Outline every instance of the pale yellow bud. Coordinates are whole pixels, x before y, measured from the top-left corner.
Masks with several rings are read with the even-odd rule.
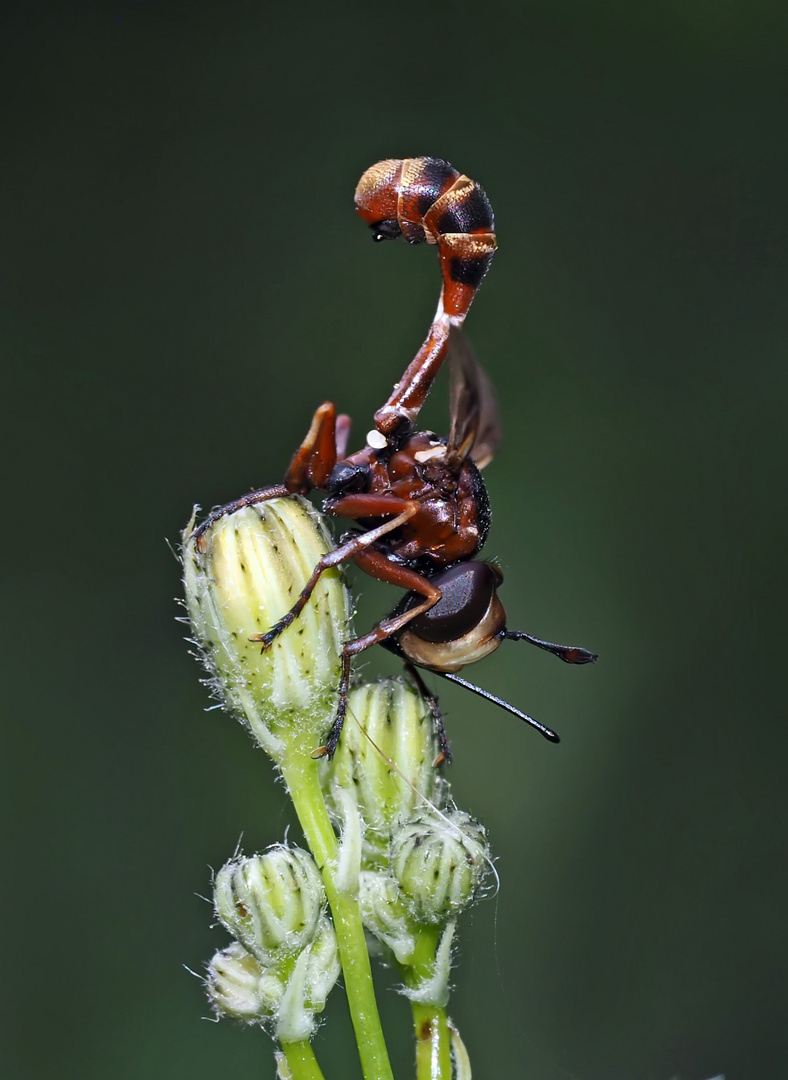
[[[205,529],[186,532],[183,549],[185,593],[191,624],[217,696],[243,719],[259,742],[278,761],[285,746],[297,737],[313,748],[319,746],[333,719],[340,673],[340,651],[348,630],[349,598],[338,569],[325,570],[303,611],[264,653],[255,638],[269,630],[293,605],[321,556],[333,547],[320,515],[302,497],[290,496],[255,503],[217,517]]]
[[[246,951],[240,943],[234,942],[226,948],[216,953],[210,963],[205,985],[209,1000],[218,1015],[247,1023],[260,1023],[276,1015],[285,987],[279,978],[274,974],[263,970],[257,960]]]
[[[326,901],[320,874],[310,854],[305,850],[277,845],[262,854],[237,858],[224,865],[218,873],[214,885],[214,901],[216,912],[224,926],[263,964],[276,964],[282,956],[299,952],[313,941]]]

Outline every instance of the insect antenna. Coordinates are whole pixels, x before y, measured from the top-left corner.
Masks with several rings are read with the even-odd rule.
[[[494,703],[506,711],[530,725],[540,732],[547,740],[556,743],[561,742],[558,734],[535,719],[492,693],[454,674],[435,670],[433,673],[470,691]]]
[[[501,636],[507,640],[523,640],[556,656],[565,662],[575,664],[594,663],[598,658],[598,654],[594,654],[585,648],[572,646],[567,646],[549,642],[535,637],[525,632],[504,630]]]

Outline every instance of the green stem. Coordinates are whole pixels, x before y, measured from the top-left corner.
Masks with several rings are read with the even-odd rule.
[[[279,763],[306,840],[321,871],[335,927],[348,1002],[356,1037],[364,1080],[394,1080],[384,1039],[374,994],[371,967],[357,900],[337,888],[335,873],[338,850],[338,843],[326,809],[318,777],[318,763],[302,750],[292,748]]]
[[[323,1074],[316,1059],[309,1040],[297,1041],[299,1042],[282,1043],[281,1046],[290,1072],[291,1080],[324,1080]]]
[[[451,1080],[452,1070],[450,1048],[450,1033],[445,1009],[435,1006],[423,1005],[412,1001],[412,1011],[416,1044],[416,1080]]]
[[[451,1080],[452,1074],[450,1031],[445,1007],[411,1001],[416,1047],[416,1080]],[[403,969],[406,985],[414,989],[433,975],[437,948],[441,934],[439,928],[425,928],[421,930],[412,965]]]

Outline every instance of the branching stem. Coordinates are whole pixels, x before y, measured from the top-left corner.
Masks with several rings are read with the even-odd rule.
[[[452,1074],[450,1032],[445,1007],[411,1001],[416,1047],[416,1080],[451,1080]],[[419,940],[414,964],[403,970],[406,984],[411,988],[416,988],[425,980],[429,980],[433,975],[440,934],[439,929],[429,930],[423,927]]]
[[[282,1049],[290,1075],[291,1080],[325,1080],[308,1039],[299,1042],[281,1043]]]
[[[355,1032],[364,1080],[394,1080],[392,1074],[375,999],[370,961],[357,900],[354,896],[338,891],[335,874],[338,851],[338,842],[325,806],[318,775],[318,762],[300,747],[291,747],[279,763],[306,840],[320,869],[334,922],[350,1012]]]

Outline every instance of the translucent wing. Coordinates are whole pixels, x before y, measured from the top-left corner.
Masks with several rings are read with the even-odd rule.
[[[470,456],[479,468],[483,468],[492,459],[501,441],[501,430],[496,395],[491,381],[476,359],[467,339],[461,330],[452,326],[449,333],[448,358],[450,381],[449,391],[450,427],[448,450],[450,456],[460,461]]]

